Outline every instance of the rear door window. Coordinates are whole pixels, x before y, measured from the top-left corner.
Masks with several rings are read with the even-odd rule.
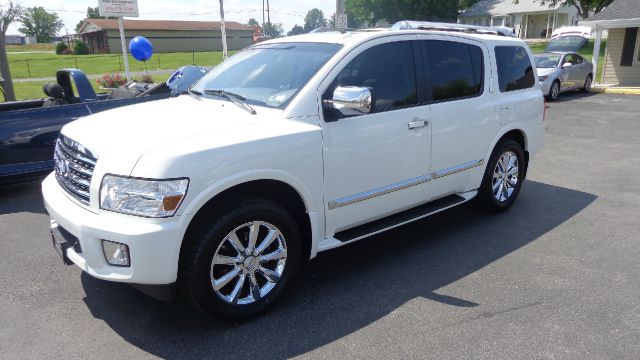
[[[450,41],[428,40],[423,42],[423,53],[426,60],[432,92],[433,101],[439,102],[481,95],[483,88],[484,67],[482,50],[478,46]]]
[[[506,92],[530,88],[535,85],[535,78],[532,65],[527,51],[522,46],[496,46],[495,50],[498,73],[499,87],[501,92]]]

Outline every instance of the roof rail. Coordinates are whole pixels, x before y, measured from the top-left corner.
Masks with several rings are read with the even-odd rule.
[[[417,29],[422,30],[448,31],[457,32],[475,33],[480,34],[487,34],[510,37],[515,36],[512,29],[501,27],[491,27],[472,25],[452,23],[413,21],[406,20],[395,23],[391,28],[393,30],[413,30]]]

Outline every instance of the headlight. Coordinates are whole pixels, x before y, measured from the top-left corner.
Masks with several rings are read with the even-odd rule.
[[[548,75],[544,75],[546,76],[539,76],[539,82],[543,82],[547,80],[548,79]]]
[[[159,180],[140,179],[109,175],[105,175],[102,182],[100,193],[100,208],[106,210],[127,214],[148,217],[169,217],[174,215],[181,203],[186,193],[188,185],[188,179]]]

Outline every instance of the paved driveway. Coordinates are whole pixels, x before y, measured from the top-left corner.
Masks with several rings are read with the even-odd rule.
[[[297,284],[271,312],[246,322],[207,321],[183,304],[166,304],[150,299],[125,285],[101,282],[81,273],[76,267],[63,267],[51,247],[37,184],[0,189],[0,358],[141,358],[157,356],[165,358],[282,358],[299,356],[313,358],[362,358],[597,359],[636,359],[640,357],[640,166],[640,97],[568,94],[548,110],[546,146],[535,162],[516,205],[507,213],[491,216],[465,206],[320,256],[301,274]]]

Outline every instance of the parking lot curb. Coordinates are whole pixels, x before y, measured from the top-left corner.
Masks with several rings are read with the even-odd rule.
[[[640,95],[640,88],[610,88],[594,87],[590,90],[595,93],[619,94],[630,95]]]

